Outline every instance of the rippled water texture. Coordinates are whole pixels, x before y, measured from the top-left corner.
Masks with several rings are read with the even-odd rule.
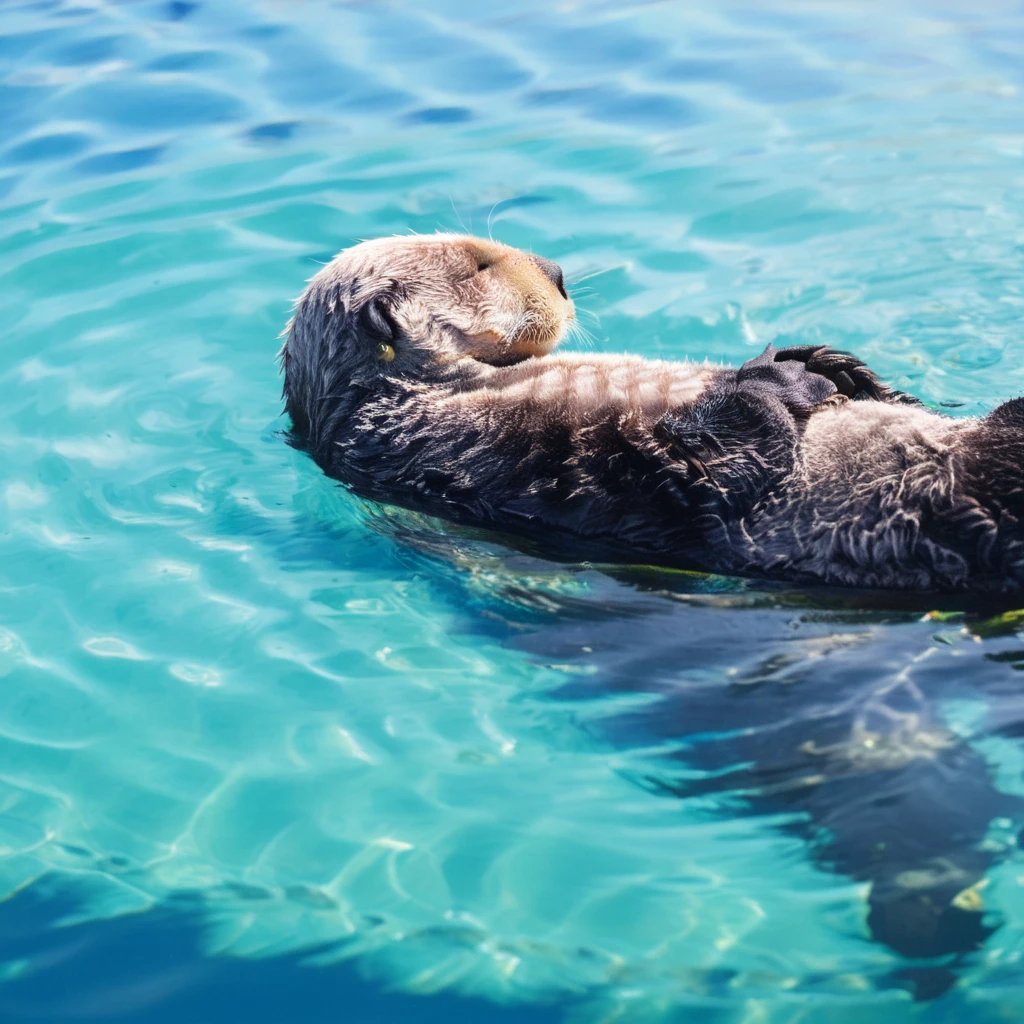
[[[286,1020],[332,1020],[356,996],[339,982],[318,1008],[302,999],[340,968],[449,1019],[506,1019],[508,1003],[586,1022],[1015,1021],[1024,1002],[1024,779],[1024,613],[745,585],[678,574],[559,565],[398,512],[363,508],[282,442],[275,340],[304,281],[339,248],[362,236],[465,227],[561,260],[597,350],[742,361],[767,343],[824,341],[854,350],[898,385],[958,414],[975,414],[1024,391],[1020,322],[1024,265],[1024,13],[1018,5],[574,3],[397,3],[5,1],[0,8],[0,375],[0,892],[0,1013],[10,1019],[153,1017],[201,977],[244,977],[247,991],[309,963]],[[186,917],[199,952],[138,971],[100,942],[120,920],[136,931],[116,949],[154,950]]]

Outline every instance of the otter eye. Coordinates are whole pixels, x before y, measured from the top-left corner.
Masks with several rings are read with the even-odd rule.
[[[391,362],[395,357],[395,349],[389,344],[385,342],[379,342],[377,348],[377,358],[384,362]]]
[[[479,261],[477,267],[477,273],[482,272],[488,269],[491,265],[491,263],[484,261]]]

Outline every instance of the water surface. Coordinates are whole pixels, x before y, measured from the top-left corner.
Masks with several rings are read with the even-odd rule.
[[[748,585],[675,573],[552,564],[488,538],[356,502],[283,442],[275,351],[293,297],[340,247],[379,234],[467,229],[561,261],[596,350],[741,362],[769,343],[827,342],[857,352],[889,380],[955,415],[978,414],[1024,391],[1020,322],[1024,263],[1024,12],[1017,4],[856,4],[488,3],[72,2],[5,2],[0,11],[0,308],[3,323],[0,510],[0,917],[0,1009],[6,1019],[309,1020],[441,1019],[718,1022],[1008,1021],[1024,1007],[1024,809],[1023,617],[1010,609]]]

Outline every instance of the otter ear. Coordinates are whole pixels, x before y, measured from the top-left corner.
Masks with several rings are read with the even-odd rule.
[[[374,296],[362,306],[357,315],[357,328],[360,335],[366,338],[370,345],[375,347],[375,355],[381,362],[391,362],[395,357],[395,343],[400,333],[392,313],[389,294]]]
[[[357,318],[360,333],[374,343],[393,344],[399,335],[399,330],[394,320],[387,295],[374,297],[365,303],[359,311]]]

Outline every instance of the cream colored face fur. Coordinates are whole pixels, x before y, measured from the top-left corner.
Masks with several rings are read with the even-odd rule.
[[[558,343],[576,313],[553,264],[506,245],[472,237],[451,234],[377,239],[359,244],[338,256],[352,277],[371,286],[382,279],[391,279],[400,287],[401,299],[390,312],[408,345],[427,351],[440,363],[468,357],[496,366],[549,353]],[[391,351],[381,348],[380,359],[402,361],[401,343]]]

